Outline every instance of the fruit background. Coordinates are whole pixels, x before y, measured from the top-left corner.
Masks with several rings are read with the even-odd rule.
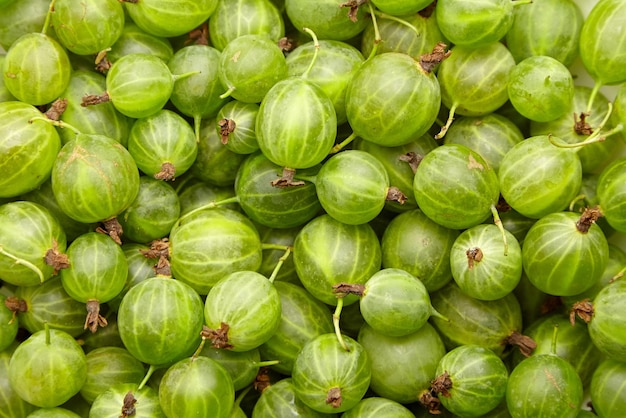
[[[69,417],[254,417],[626,417],[626,181],[626,0],[318,0],[0,0],[0,397],[0,418]]]

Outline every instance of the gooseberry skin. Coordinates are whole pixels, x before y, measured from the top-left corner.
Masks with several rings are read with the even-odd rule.
[[[494,224],[480,224],[464,231],[455,241],[450,253],[450,264],[454,280],[465,293],[472,297],[483,300],[494,300],[504,297],[515,289],[521,278],[522,272],[522,252],[518,241],[509,231],[505,230],[507,249],[506,254],[501,230]],[[479,256],[476,251],[480,251]]]
[[[125,2],[126,10],[133,21],[146,32],[159,37],[170,38],[186,34],[202,24],[212,15],[217,6],[218,0],[193,0],[177,1],[174,8],[170,0],[142,0],[137,2]]]
[[[502,359],[489,349],[476,345],[462,345],[451,350],[441,359],[437,368],[436,375],[441,376],[445,373],[449,375],[452,387],[448,391],[449,396],[439,394],[439,399],[445,408],[456,415],[469,418],[482,416],[497,407],[505,398],[507,381],[509,373]]]
[[[435,222],[447,228],[454,229],[465,229],[481,223],[487,219],[492,212],[492,208],[497,202],[500,194],[497,175],[481,155],[462,145],[456,144],[445,144],[430,152],[423,158],[415,174],[413,187],[417,204],[426,215]]]
[[[582,183],[582,166],[580,160],[575,151],[554,146],[547,135],[542,135],[527,138],[516,145],[504,155],[498,174],[501,194],[509,205],[517,212],[527,217],[537,219],[554,212],[565,209],[578,193]]]
[[[571,66],[578,55],[578,48],[580,33],[584,20],[582,12],[576,1],[566,0],[544,0],[519,7],[514,7],[513,13],[514,17],[512,25],[505,37],[505,43],[517,62],[529,57],[538,55],[549,56],[556,59],[567,67]]]
[[[619,158],[607,166],[601,173],[597,186],[597,196],[604,216],[611,227],[620,232],[626,232],[626,183],[624,180],[624,174],[626,171],[626,158]]]
[[[343,3],[339,0],[319,0],[313,3],[307,0],[285,0],[285,10],[287,15],[294,26],[299,30],[303,28],[310,28],[316,35],[320,39],[326,39],[344,41],[352,38],[358,35],[364,28],[368,20],[365,15],[367,8],[361,7],[358,10],[354,21],[349,18],[349,8],[339,6]]]
[[[496,42],[505,36],[513,23],[513,2],[509,0],[468,1],[464,0],[441,0],[437,6],[437,23],[444,36],[453,43],[457,45],[465,45],[476,48],[491,42]]]
[[[554,354],[543,354],[528,357],[516,366],[510,373],[506,388],[506,401],[509,412],[513,418],[543,417],[548,418],[576,418],[583,400],[583,387],[577,372],[567,361]]]
[[[365,62],[356,72],[346,91],[346,112],[348,121],[356,135],[366,140],[385,146],[397,146],[406,144],[427,132],[435,121],[441,104],[441,94],[439,84],[434,74],[424,70],[414,58],[402,53],[392,52],[377,55]]]
[[[8,375],[11,385],[21,398],[34,405],[41,407],[55,407],[62,404],[78,393],[85,381],[87,374],[86,357],[78,342],[71,336],[63,331],[52,329],[37,331],[18,346],[12,356],[9,365]]]
[[[330,414],[344,412],[356,405],[364,396],[370,384],[371,376],[370,357],[362,345],[355,340],[347,336],[342,336],[348,350],[344,349],[334,333],[320,335],[307,343],[299,353],[293,368],[292,378],[296,396],[305,404],[316,411]],[[332,402],[327,402],[328,396],[333,389],[340,389],[340,401],[338,405]]]
[[[61,149],[54,164],[51,177],[54,195],[60,207],[69,217],[80,222],[87,223],[104,221],[116,216],[128,207],[138,194],[140,181],[137,166],[129,152],[118,142],[110,138],[100,135],[79,134],[75,139],[70,141]]]
[[[493,42],[479,48],[474,48],[462,45],[456,45],[450,49],[450,56],[441,63],[437,72],[437,76],[441,90],[441,103],[449,109],[454,108],[455,113],[464,116],[477,116],[486,115],[495,111],[507,102],[508,98],[507,87],[510,72],[515,66],[515,62],[511,54],[505,46],[499,42]]]
[[[517,111],[522,115],[533,121],[542,122],[550,121],[564,115],[571,107],[574,95],[574,83],[573,78],[567,67],[555,59],[547,56],[533,56],[519,62],[509,75],[508,90],[509,99]]]
[[[8,50],[4,61],[2,70],[5,86],[11,94],[21,101],[35,106],[44,105],[56,100],[61,95],[68,85],[71,73],[71,64],[66,51],[56,40],[42,33],[27,33],[14,42]]]
[[[577,221],[581,218],[579,214],[568,212],[555,212],[540,219],[532,226],[525,237],[522,249],[522,259],[524,271],[531,282],[540,290],[547,294],[559,296],[570,296],[581,293],[592,286],[603,273],[608,261],[608,244],[600,227],[594,223],[585,234],[577,228]]]
[[[618,416],[625,410],[626,406],[624,387],[623,382],[626,381],[626,366],[621,359],[604,359],[598,366],[594,372],[591,380],[590,391],[591,401],[593,402],[594,410],[600,418],[608,418]]]
[[[340,222],[347,224],[356,225],[370,222],[381,212],[384,207],[389,187],[389,177],[382,163],[375,157],[365,151],[355,150],[347,150],[334,155],[323,164],[315,178],[315,186],[320,203],[327,213]]]
[[[151,115],[162,109],[169,99],[173,91],[174,79],[166,63],[158,56],[141,53],[134,53],[120,57],[107,72],[106,84],[107,92],[112,103],[119,112],[131,118],[143,118]]]
[[[626,283],[622,280],[617,280],[603,288],[596,296],[593,301],[593,316],[588,325],[589,334],[593,343],[604,354],[610,358],[622,361],[626,353],[626,321],[623,310],[618,308],[623,305],[626,298]]]
[[[91,55],[96,54],[112,46],[121,34],[124,26],[124,10],[122,4],[116,0],[83,0],[78,8],[74,0],[57,0],[54,5],[54,12],[51,16],[52,24],[55,29],[55,33],[64,47],[78,55]]]
[[[260,149],[266,157],[279,166],[295,169],[310,168],[320,163],[329,153],[335,141],[337,127],[335,110],[332,102],[318,86],[300,77],[291,77],[276,83],[267,93],[261,102],[255,128]]]
[[[420,280],[403,270],[399,269],[382,269],[371,277],[365,284],[365,289],[359,303],[361,313],[368,325],[381,334],[398,337],[410,334],[420,329],[430,317],[433,310],[428,292],[424,285]]]
[[[580,33],[579,46],[579,52],[581,60],[585,68],[596,82],[602,84],[618,84],[626,80],[626,54],[623,47],[624,39],[623,27],[626,22],[626,3],[620,0],[604,0],[596,2],[584,22]]]
[[[29,119],[36,117],[43,117],[42,113],[33,106],[19,101],[0,102],[0,169],[3,174],[0,180],[0,198],[15,197],[35,189],[49,179],[57,154],[61,148],[61,140],[55,128],[50,124],[37,122],[30,124]]]

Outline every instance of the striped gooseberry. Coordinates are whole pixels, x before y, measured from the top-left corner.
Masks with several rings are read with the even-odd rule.
[[[168,236],[171,229],[178,219],[180,214],[180,205],[178,196],[173,188],[169,184],[159,180],[141,175],[138,195],[128,208],[119,215],[118,219],[123,229],[125,238],[138,243],[147,243]]]
[[[167,65],[160,57],[146,53],[132,53],[123,56],[116,60],[108,71],[106,79],[106,91],[101,94],[89,94],[83,97],[81,105],[86,106],[96,105],[101,103],[112,102],[114,107],[121,113],[132,118],[143,118],[151,115],[162,109],[170,98],[172,93],[174,84],[176,80],[196,74],[198,72],[193,72],[180,75],[173,75]]]
[[[467,116],[459,118],[453,123],[447,131],[444,140],[444,144],[454,143],[463,145],[480,154],[493,169],[497,173],[499,169],[501,160],[508,151],[516,144],[520,142],[524,139],[524,135],[513,121],[502,115],[495,113],[491,113],[487,115],[471,117]]]
[[[296,396],[305,404],[316,411],[330,414],[344,412],[355,406],[364,396],[370,386],[371,372],[370,357],[364,347],[355,340],[347,336],[343,337],[347,350],[340,344],[334,333],[320,335],[306,343],[296,358],[292,374],[292,378]]]
[[[326,305],[316,299],[301,286],[290,283],[275,281],[274,285],[279,295],[281,303],[281,320],[274,334],[263,344],[259,348],[263,358],[280,360],[278,364],[272,366],[272,369],[287,375],[291,375],[297,355],[306,343],[319,335],[333,332],[332,321]]]
[[[257,103],[261,102],[269,90],[277,83],[287,77],[287,66],[285,57],[277,44],[264,34],[250,34],[240,36],[230,41],[221,52],[219,60],[218,71],[219,79],[222,85],[227,91],[219,97],[225,98],[229,96],[246,103]]]
[[[96,332],[98,327],[107,325],[106,319],[100,315],[100,304],[108,302],[120,293],[126,283],[128,272],[128,265],[123,251],[120,246],[104,234],[96,232],[89,232],[75,239],[68,248],[67,253],[69,260],[69,267],[62,270],[60,276],[64,288],[69,295],[76,300],[86,304],[87,313],[84,328],[89,328],[91,332]]]
[[[52,102],[58,98],[66,88],[69,82],[71,71],[71,64],[66,51],[55,39],[44,33],[28,33],[23,35],[11,45],[4,59],[2,71],[5,86],[14,97],[23,102],[36,106],[47,104]],[[35,56],[39,57],[36,61],[31,58]]]
[[[444,51],[445,45],[437,43],[432,54],[424,54],[419,61],[404,53],[392,52],[374,56],[361,65],[354,75],[346,92],[346,107],[347,119],[355,134],[364,139],[385,146],[396,146],[407,144],[428,131],[438,115],[441,102],[439,82],[432,71],[435,65],[448,55]],[[393,75],[388,72],[393,69]]]
[[[318,214],[321,208],[315,184],[308,182],[301,186],[285,188],[272,187],[272,182],[282,173],[282,168],[269,160],[263,153],[258,152],[249,156],[240,166],[235,181],[235,190],[240,207],[250,219],[259,224],[273,228],[289,228],[304,225]],[[315,175],[319,169],[319,165],[309,169],[299,170],[300,175]]]
[[[583,385],[574,367],[566,360],[558,356],[555,351],[556,338],[553,338],[552,349],[550,353],[534,355],[525,359],[514,367],[510,373],[506,388],[506,401],[509,412],[512,417],[549,416],[553,417],[572,418],[577,417],[583,401]]]
[[[297,273],[304,287],[316,298],[330,305],[338,305],[337,297],[333,290],[333,286],[342,282],[353,284],[365,283],[375,272],[379,271],[381,263],[381,248],[377,237],[372,227],[368,223],[357,225],[348,225],[336,220],[326,213],[315,218],[304,225],[296,237],[293,247],[293,255]],[[348,295],[342,299],[345,306],[359,301],[356,295]]]
[[[14,341],[14,343],[3,351],[0,351],[0,392],[3,396],[0,396],[0,411],[4,414],[3,418],[11,418],[15,416],[26,416],[38,408],[20,397],[10,384],[8,373],[8,370],[12,354],[19,345],[18,341]]]
[[[517,345],[526,353],[531,353],[535,346],[535,342],[520,334],[522,330],[522,313],[520,304],[514,294],[510,293],[500,299],[485,301],[471,297],[462,292],[456,283],[451,282],[443,288],[431,294],[431,302],[434,308],[445,318],[433,317],[431,321],[441,336],[447,348],[451,349],[464,344],[476,344],[492,350],[498,355],[503,356],[508,345]]]
[[[617,231],[626,232],[626,207],[623,200],[626,193],[626,189],[624,179],[624,167],[626,167],[626,158],[622,157],[616,159],[605,168],[600,174],[597,185],[597,198],[603,215],[609,225]]]
[[[139,191],[140,179],[136,163],[128,151],[118,141],[102,135],[78,134],[76,138],[66,143],[58,154],[52,170],[52,189],[59,206],[70,218],[83,223],[105,222],[105,227],[114,239],[119,240],[120,231],[116,229],[117,222],[115,218],[133,202]]]
[[[218,0],[188,0],[178,1],[175,8],[168,0],[123,0],[125,9],[132,21],[145,31],[156,36],[170,38],[186,34],[202,24],[213,14],[217,6]]]
[[[358,341],[365,349],[371,361],[372,376],[370,388],[376,395],[404,404],[410,404],[418,401],[422,393],[429,390],[431,381],[435,376],[437,365],[446,352],[442,339],[431,324],[427,323],[417,331],[408,335],[400,337],[387,336],[376,331],[366,324],[361,327],[358,336]]]
[[[194,357],[182,359],[168,368],[161,380],[158,392],[159,402],[166,416],[172,417],[195,416],[199,418],[228,418],[234,402],[235,394],[232,380],[226,369],[213,359],[203,356],[194,356]]]
[[[94,91],[103,91],[106,87],[106,80],[103,75],[93,71],[77,70],[72,73],[68,86],[61,96],[67,100],[65,109],[59,118],[59,120],[74,127],[85,134],[101,134],[116,140],[125,146],[127,145],[128,137],[132,124],[131,119],[117,111],[112,103],[104,103],[98,106],[82,107],[81,103],[85,92]],[[59,129],[58,132],[64,144],[75,137],[75,133],[68,129]]]
[[[464,231],[458,236],[452,247],[450,255],[450,263],[453,278],[462,291],[472,297],[483,300],[493,300],[502,298],[514,290],[521,278],[522,272],[522,250],[517,240],[509,231],[505,230],[507,246],[506,252],[505,250],[501,232],[495,224],[479,224]]]
[[[364,61],[363,54],[353,46],[345,42],[325,39],[319,41],[319,47],[318,56],[308,74],[308,79],[318,85],[332,101],[336,112],[337,123],[341,124],[347,122],[346,107],[346,92],[353,75]],[[286,59],[288,76],[295,76],[305,73],[312,60],[316,47],[314,42],[308,42],[298,46],[287,55]]]
[[[89,418],[119,418],[126,411],[133,413],[132,418],[167,418],[161,408],[157,391],[148,386],[139,387],[136,383],[118,383],[113,385],[99,395],[93,402],[89,411]]]
[[[517,64],[510,73],[507,87],[509,99],[516,110],[523,116],[533,121],[544,122],[553,120],[566,114],[570,108],[574,97],[574,80],[567,67],[554,58],[546,56],[534,56],[525,59]]]
[[[260,106],[255,129],[260,149],[268,159],[284,168],[284,176],[273,183],[280,187],[293,184],[293,175],[296,169],[310,168],[322,162],[330,152],[337,134],[337,119],[335,109],[332,101],[317,84],[307,79],[308,71],[297,77],[288,77],[274,84],[264,96]],[[314,42],[318,44],[317,37]],[[311,59],[315,60],[316,55]]]
[[[67,261],[62,254],[66,249],[66,236],[60,224],[46,208],[36,203],[25,201],[13,201],[0,206],[0,274],[5,282],[18,286],[32,286],[40,284],[49,279],[62,268],[67,266]]]
[[[418,331],[427,321],[431,315],[436,316],[440,315],[432,307],[427,289],[421,281],[404,270],[389,268],[380,270],[367,280],[363,286],[362,295],[359,303],[360,311],[366,323],[376,331],[384,335],[400,337]]]
[[[56,35],[63,46],[73,53],[80,55],[95,55],[112,46],[121,34],[125,23],[124,8],[118,0],[87,0],[82,2],[80,7],[76,7],[76,3],[71,0],[56,0],[54,4],[54,12],[51,16]]]
[[[211,341],[212,347],[227,349],[240,352],[251,350],[258,347],[269,339],[274,333],[279,325],[281,318],[281,305],[278,293],[269,279],[257,272],[241,270],[231,273],[220,280],[210,289],[205,300],[204,311],[205,326],[202,333],[203,337]]]
[[[276,364],[278,360],[261,361],[261,355],[259,350],[255,348],[247,351],[235,351],[216,348],[211,347],[205,343],[197,355],[209,357],[225,368],[231,378],[234,389],[236,392],[246,388],[256,380],[261,368]]]
[[[413,182],[416,168],[420,160],[429,152],[436,148],[438,145],[431,135],[427,133],[407,144],[395,147],[390,147],[384,146],[357,138],[352,144],[352,150],[358,150],[365,151],[372,155],[382,163],[389,177],[389,184],[398,188],[405,197],[402,203],[395,200],[385,200],[385,209],[395,212],[403,212],[412,210],[417,208],[415,197],[413,191]]]
[[[312,418],[321,418],[328,417],[328,414],[315,411],[302,402],[296,395],[292,379],[290,377],[282,379],[263,390],[252,411],[252,418],[262,418],[270,416],[306,416]]]
[[[472,417],[482,416],[495,409],[501,402],[505,400],[506,388],[509,373],[502,359],[492,351],[478,345],[462,345],[451,350],[442,357],[437,367],[436,376],[431,386],[431,392],[436,395],[443,406],[449,411],[457,416]]]
[[[445,144],[429,152],[420,162],[414,177],[413,189],[418,206],[433,221],[447,228],[454,229],[465,229],[479,224],[486,220],[495,210],[495,206],[498,202],[500,191],[497,174],[481,155],[467,147],[459,144]]]
[[[20,304],[24,303],[26,310],[17,310],[17,318],[21,327],[32,334],[44,329],[46,325],[53,329],[58,329],[76,338],[84,332],[85,312],[85,304],[77,301],[68,294],[63,287],[60,277],[54,277],[40,285],[34,286],[19,286],[14,293]]]
[[[160,58],[165,62],[172,58],[174,53],[172,45],[169,38],[160,37],[147,33],[131,21],[126,20],[122,33],[112,47],[107,53],[107,58],[110,62],[114,62],[126,55],[137,53],[141,53],[153,55]]]
[[[178,50],[167,62],[170,71],[174,74],[182,74],[192,72],[199,72],[193,77],[188,77],[177,80],[173,87],[170,100],[177,110],[184,115],[193,118],[196,138],[199,142],[200,123],[202,119],[214,117],[220,108],[228,101],[219,97],[223,90],[218,76],[220,51],[212,47],[205,45],[188,45]]]
[[[522,248],[522,259],[524,271],[530,281],[540,290],[548,294],[559,296],[569,296],[581,293],[589,288],[601,277],[608,262],[608,244],[604,235],[599,226],[595,224],[595,220],[599,215],[598,210],[590,209],[585,211],[582,215],[569,212],[557,212],[549,214],[541,218],[531,227],[526,236]]]
[[[203,303],[200,297],[192,288],[181,281],[166,277],[156,276],[140,282],[129,290],[124,297],[119,307],[117,320],[120,336],[126,349],[137,359],[152,366],[163,366],[190,356],[199,345],[201,340],[200,336],[203,320]]]
[[[602,353],[611,358],[618,359],[622,359],[626,351],[626,337],[624,315],[622,311],[615,308],[621,306],[626,298],[626,282],[618,279],[604,287],[596,296],[593,300],[590,318],[583,316],[588,323],[589,334],[593,343]]]
[[[617,127],[618,122],[614,116],[607,121],[603,121],[610,110],[610,101],[601,93],[597,93],[589,111],[585,110],[592,93],[592,88],[584,86],[575,86],[573,100],[567,112],[562,116],[552,121],[546,122],[530,121],[530,136],[552,135],[570,144],[580,143],[587,139],[597,131],[605,132],[612,130]],[[588,144],[579,149],[577,153],[581,161],[583,173],[596,173],[610,161],[617,151],[620,143],[612,139]]]
[[[620,29],[626,22],[626,4],[619,0],[604,0],[595,3],[584,22],[581,29],[579,43],[579,53],[582,63],[595,82],[593,91],[587,109],[588,111],[595,96],[602,85],[608,85],[617,84],[626,81],[626,54],[622,53],[621,45],[625,35]]]
[[[402,213],[392,219],[386,227],[381,240],[382,256],[382,267],[387,268],[396,268],[404,270],[420,279],[430,292],[440,289],[452,280],[450,265],[450,254],[452,246],[460,231],[441,226],[430,219],[419,208],[414,210]]]
[[[319,171],[313,178],[297,174],[298,179],[308,179],[314,183],[317,196],[321,205],[328,214],[342,223],[354,225],[363,224],[371,221],[380,214],[387,200],[394,200],[402,203],[405,197],[399,189],[389,184],[389,177],[384,166],[377,158],[365,151],[357,150],[345,150],[334,155],[324,162]]]
[[[469,3],[462,0],[441,0],[437,6],[437,23],[444,36],[454,44],[466,46],[473,48],[478,48],[492,42],[496,42],[503,38],[513,24],[514,5],[531,3],[527,0],[491,0]]]
[[[16,312],[9,308],[11,305],[11,299],[9,299],[9,303],[6,302],[7,296],[0,294],[0,352],[6,349],[14,342],[18,329],[19,325],[16,319]]]
[[[504,45],[496,40],[483,46],[476,48],[464,45],[456,45],[450,49],[450,56],[440,64],[437,74],[441,92],[441,103],[449,109],[448,120],[435,137],[439,139],[444,137],[447,129],[453,122],[455,113],[465,116],[481,116],[494,112],[508,101],[507,87],[510,73],[516,65],[512,55]],[[496,0],[509,4],[512,0]],[[455,0],[456,4],[462,2]]]
[[[596,368],[602,359],[601,353],[591,340],[587,327],[582,321],[575,321],[571,324],[571,319],[561,312],[553,312],[540,317],[525,327],[524,331],[526,335],[534,340],[537,345],[532,355],[546,354],[551,353],[554,328],[558,327],[556,354],[569,362],[577,372],[584,386],[587,387]],[[520,352],[514,351],[510,360],[513,367],[523,361],[525,357]]]
[[[258,232],[250,220],[244,215],[234,209],[218,208],[199,209],[195,212],[189,212],[176,223],[170,233],[169,240],[170,244],[169,249],[172,273],[175,278],[191,286],[200,294],[206,295],[213,286],[221,279],[231,273],[242,270],[249,270],[256,271],[261,264],[262,254],[261,244]]]
[[[216,127],[220,135],[222,143],[230,150],[236,153],[243,154],[251,154],[258,150],[259,148],[255,130],[256,124],[256,120],[259,110],[259,105],[255,103],[246,103],[236,100],[232,100],[220,108],[216,117],[217,120]]]
[[[551,138],[546,135],[540,135],[527,138],[514,146],[503,157],[498,174],[501,194],[508,204],[517,212],[527,217],[537,219],[554,212],[565,209],[578,193],[582,182],[582,167],[580,159],[575,150],[557,147],[551,143]]]
[[[19,396],[31,404],[41,407],[54,407],[59,406],[78,393],[86,380],[87,371],[85,354],[76,340],[71,336],[63,331],[47,328],[36,332],[18,346],[12,355],[8,370],[8,375],[10,383]],[[38,372],[33,374],[33,370]]]
[[[595,370],[592,377],[590,388],[590,397],[595,411],[599,417],[606,418],[619,415],[626,407],[624,388],[623,383],[626,378],[626,367],[622,361],[615,359],[604,359]]]
[[[184,174],[193,164],[197,156],[198,148],[194,132],[187,121],[180,115],[170,110],[162,109],[155,113],[135,121],[131,129],[128,140],[128,151],[142,172],[159,180],[172,180],[176,176]]]
[[[364,8],[358,7],[355,11],[352,7],[348,7],[340,0],[320,0],[313,6],[306,0],[285,0],[285,9],[286,13],[294,27],[301,31],[304,28],[309,28],[315,32],[320,38],[325,39],[338,40],[342,41],[350,39],[361,33],[367,23]]]
[[[0,168],[5,174],[0,181],[0,197],[15,197],[35,189],[49,178],[57,154],[61,148],[61,142],[58,134],[52,125],[29,122],[33,117],[41,117],[42,113],[33,106],[19,101],[0,102],[0,147]]]
[[[145,375],[145,368],[144,364],[134,357],[125,349],[121,347],[111,346],[102,346],[86,353],[87,375],[86,381],[80,390],[80,394],[87,402],[92,403],[99,395],[107,390],[112,386],[119,383],[132,383],[139,384],[143,379]]]
[[[574,1],[564,0],[544,0],[540,2],[534,2],[523,7],[515,7],[513,11],[514,19],[511,27],[505,36],[504,41],[517,63],[528,57],[540,55],[553,57],[566,66],[570,67],[578,55],[579,38],[584,18],[578,3]]]
[[[250,34],[267,35],[273,42],[277,42],[285,35],[285,26],[281,13],[276,6],[275,2],[267,0],[233,0],[229,1],[218,1],[216,9],[208,22],[208,27],[212,44],[220,51],[224,49],[229,42],[241,36]],[[254,15],[254,19],[249,18]]]

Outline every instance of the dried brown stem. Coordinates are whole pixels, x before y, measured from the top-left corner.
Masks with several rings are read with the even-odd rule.
[[[359,7],[367,2],[367,0],[349,0],[339,5],[339,7],[348,7],[349,9],[348,16],[352,22],[357,22],[358,20],[358,11]]]
[[[100,315],[100,305],[99,301],[95,300],[90,300],[86,302],[87,314],[86,320],[84,325],[84,329],[89,329],[93,333],[95,333],[99,327],[104,327],[108,325],[108,321],[104,317]]]
[[[204,325],[201,334],[202,338],[210,340],[212,344],[211,347],[215,348],[224,349],[232,349],[233,345],[228,342],[228,332],[230,328],[228,324],[222,322],[219,329],[211,329]]]
[[[295,173],[295,169],[285,167],[283,170],[282,177],[271,182],[272,186],[282,188],[288,187],[301,186],[306,183],[303,181],[298,181],[294,180]]]
[[[118,245],[122,245],[121,238],[123,233],[123,229],[116,217],[107,220],[102,222],[100,226],[96,228],[96,232],[102,233],[111,237]]]
[[[449,57],[452,51],[444,51],[447,46],[444,42],[438,42],[433,49],[431,53],[424,54],[420,56],[419,63],[423,70],[429,73],[433,71],[436,67],[439,64]]]
[[[393,201],[397,202],[402,205],[402,204],[406,203],[407,199],[407,196],[398,188],[394,186],[392,186],[388,188],[386,197],[386,201]]]
[[[574,129],[577,134],[582,135],[590,135],[594,132],[590,124],[585,120],[590,115],[586,112],[582,112],[578,115],[574,112]]]
[[[576,223],[576,227],[578,231],[584,234],[588,232],[592,225],[602,216],[602,212],[598,206],[591,208],[586,208],[581,216]]]
[[[59,98],[53,102],[48,110],[44,114],[47,118],[51,120],[58,121],[66,109],[67,108],[68,100],[64,98],[63,99]]]
[[[135,404],[137,403],[137,399],[133,395],[132,391],[129,391],[125,396],[123,400],[123,405],[121,410],[121,414],[119,418],[127,418],[135,415],[136,411]]]
[[[363,296],[365,289],[365,285],[361,284],[338,283],[332,286],[333,288],[333,292],[339,297],[344,297],[350,294],[358,296]]]
[[[69,268],[70,266],[70,262],[69,257],[65,254],[59,252],[58,247],[58,242],[54,239],[52,248],[48,249],[44,257],[44,262],[53,268],[53,275],[58,275],[59,270]]]
[[[173,164],[169,162],[165,162],[161,164],[161,169],[158,173],[154,174],[154,178],[158,180],[171,181],[175,179],[176,170]]]
[[[574,303],[570,311],[570,322],[573,327],[575,325],[576,315],[586,323],[588,323],[592,320],[594,313],[594,308],[592,302],[588,297],[582,300]]]
[[[332,387],[334,388],[330,388],[327,394],[326,401],[325,399],[326,404],[330,404],[333,408],[339,408],[341,405],[343,400],[341,394],[341,388],[337,387]]]
[[[229,135],[236,129],[236,124],[234,120],[226,118],[221,119],[217,122],[220,129],[221,144],[227,145],[229,139]]]
[[[408,163],[414,173],[416,173],[417,169],[423,158],[423,156],[412,151],[398,157],[398,160]]]
[[[466,254],[468,261],[468,270],[472,270],[475,262],[480,262],[483,258],[484,255],[481,249],[477,247],[471,247],[473,248],[469,248],[466,252]]]
[[[88,106],[95,105],[108,102],[110,101],[110,97],[108,93],[106,92],[100,95],[87,95],[83,96],[81,104],[82,107],[86,107]]]
[[[505,340],[505,344],[510,345],[514,345],[518,346],[520,351],[525,357],[529,357],[533,352],[536,348],[537,344],[533,339],[527,336],[523,335],[516,331],[513,331]]]

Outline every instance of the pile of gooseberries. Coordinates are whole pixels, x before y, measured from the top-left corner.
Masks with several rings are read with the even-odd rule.
[[[0,0],[0,418],[104,418],[426,417],[620,417],[626,409],[626,178],[626,0],[525,0],[37,0]]]

